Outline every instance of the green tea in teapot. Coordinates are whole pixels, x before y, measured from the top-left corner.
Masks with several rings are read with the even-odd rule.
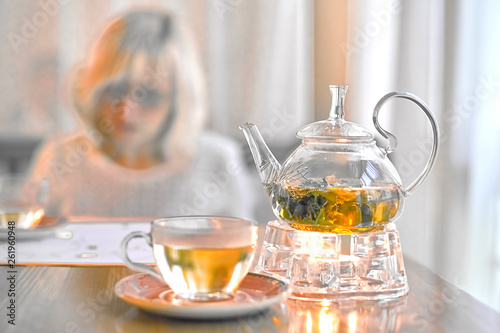
[[[291,226],[297,229],[310,231],[331,232],[342,234],[358,233],[376,230],[383,227],[384,223],[390,222],[398,213],[400,206],[400,196],[402,195],[396,186],[354,188],[350,187],[300,188],[289,186],[283,187],[279,184],[274,184],[271,190],[272,206],[276,215],[289,222]]]
[[[296,135],[302,142],[281,165],[267,145],[256,125],[249,123],[240,126],[249,146],[262,183],[267,190],[272,202],[272,208],[277,218],[285,221],[295,228],[307,231],[329,232],[343,234],[353,234],[381,230],[387,223],[396,221],[401,214],[405,198],[411,194],[426,178],[435,162],[439,143],[439,133],[436,120],[424,102],[414,95],[404,92],[392,92],[381,98],[374,108],[373,119],[375,128],[388,141],[384,149],[378,146],[372,133],[358,124],[345,120],[344,104],[347,86],[331,85],[330,89],[332,96],[332,103],[328,119],[314,122],[301,128]],[[396,169],[388,157],[398,144],[395,136],[381,127],[378,121],[378,115],[382,105],[392,98],[403,98],[416,103],[423,111],[430,121],[434,139],[429,159],[423,171],[410,185],[404,188]]]

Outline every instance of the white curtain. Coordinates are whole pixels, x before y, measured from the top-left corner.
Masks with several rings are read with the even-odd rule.
[[[469,113],[464,113],[464,118],[469,117],[470,129],[470,141],[465,142],[470,148],[468,176],[470,187],[468,200],[467,231],[470,235],[470,241],[467,245],[467,279],[464,283],[471,292],[486,300],[500,311],[500,45],[498,41],[500,30],[500,3],[496,1],[482,1],[477,4],[475,20],[476,32],[470,36],[470,47],[477,47],[477,53],[472,60],[475,64],[475,70],[469,82],[469,98],[463,101],[464,111],[469,111],[472,105],[477,104],[477,109]],[[464,11],[471,10],[469,2],[466,8],[464,0]]]
[[[288,147],[297,130],[312,119],[313,113],[311,95],[313,45],[311,40],[312,2],[296,0],[290,1],[259,1],[219,1],[212,4],[235,3],[234,7],[222,7],[218,10],[208,10],[209,33],[207,42],[210,46],[208,54],[208,66],[210,75],[211,103],[214,111],[212,115],[212,127],[220,131],[228,133],[237,138],[242,138],[237,126],[248,121],[259,125],[268,144],[272,147]]]
[[[347,7],[347,31],[342,48],[346,57],[345,76],[350,89],[346,102],[351,119],[375,131],[371,119],[374,105],[386,92],[398,90],[411,92],[425,101],[437,118],[441,132],[441,146],[437,164],[430,176],[420,188],[406,200],[405,210],[398,224],[404,252],[493,307],[500,311],[500,93],[500,47],[498,41],[500,30],[500,3],[492,1],[452,1],[440,0],[410,1],[379,0],[375,1],[349,1]],[[381,124],[397,136],[399,145],[391,156],[406,185],[416,178],[426,163],[430,150],[431,134],[430,127],[423,113],[408,101],[393,101],[384,109]]]

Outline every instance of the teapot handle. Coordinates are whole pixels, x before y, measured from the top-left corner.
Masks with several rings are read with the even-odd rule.
[[[405,197],[410,195],[414,190],[420,186],[431,170],[434,165],[436,160],[440,137],[437,122],[434,116],[422,100],[413,94],[405,92],[391,92],[382,97],[376,105],[374,109],[373,120],[375,127],[382,136],[389,141],[386,147],[382,149],[385,155],[391,153],[397,145],[397,140],[395,136],[381,127],[378,121],[378,115],[381,108],[385,102],[392,98],[402,98],[410,100],[419,106],[423,111],[425,113],[431,124],[433,135],[433,143],[431,152],[425,168],[421,173],[407,188],[403,190]]]

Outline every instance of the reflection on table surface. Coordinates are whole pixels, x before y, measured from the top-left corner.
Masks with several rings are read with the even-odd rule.
[[[310,302],[289,300],[287,303],[289,316],[289,332],[368,332],[372,331],[391,332],[399,331],[403,324],[404,316],[401,312],[404,310],[407,304],[407,296],[399,300],[384,303],[367,301],[365,302],[353,302],[331,303],[327,300],[320,302]],[[407,320],[407,324],[413,324]]]

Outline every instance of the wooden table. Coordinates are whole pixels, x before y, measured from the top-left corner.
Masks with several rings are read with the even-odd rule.
[[[475,299],[413,261],[406,259],[406,267],[410,285],[410,292],[407,298],[395,304],[379,305],[372,303],[357,303],[335,306],[324,307],[319,304],[289,301],[276,306],[264,313],[255,316],[224,321],[183,321],[149,314],[123,302],[112,293],[114,285],[119,279],[134,273],[127,268],[120,266],[18,266],[16,286],[17,292],[15,326],[7,324],[5,284],[8,266],[0,267],[2,284],[1,291],[1,312],[0,332],[6,332],[197,332],[376,332],[500,332],[500,314]]]
[[[406,258],[405,265],[410,287],[409,295],[398,302],[383,304],[370,302],[344,303],[340,305],[293,301],[289,300],[273,307],[268,311],[254,316],[223,321],[187,321],[158,316],[144,312],[118,299],[113,292],[115,283],[124,277],[136,273],[121,265],[97,265],[80,262],[68,264],[25,264],[16,266],[16,313],[15,326],[8,324],[8,309],[9,267],[0,263],[0,332],[48,332],[82,333],[87,332],[240,332],[292,332],[297,333],[322,332],[500,332],[500,314],[415,262]],[[264,227],[259,230],[262,235]]]

